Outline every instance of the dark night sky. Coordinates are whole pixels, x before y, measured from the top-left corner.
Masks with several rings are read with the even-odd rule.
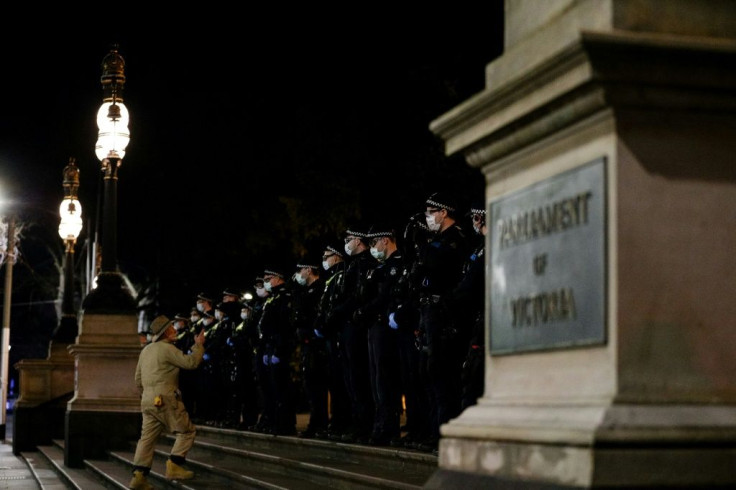
[[[112,42],[118,42],[126,64],[125,102],[131,114],[131,141],[118,176],[118,257],[121,268],[138,286],[158,280],[160,313],[171,314],[193,305],[195,292],[205,289],[217,294],[225,287],[247,288],[266,263],[281,262],[293,266],[305,254],[317,262],[323,245],[354,222],[388,222],[401,228],[413,213],[423,210],[424,199],[435,190],[451,190],[471,200],[481,199],[485,181],[478,170],[469,168],[461,157],[445,158],[441,142],[428,130],[429,122],[484,88],[484,67],[501,53],[503,1],[496,0],[482,9],[450,14],[438,10],[431,16],[363,15],[338,22],[327,16],[320,21],[255,18],[210,22],[204,32],[187,23],[124,25],[97,32],[67,26],[56,32],[46,29],[20,30],[21,34],[2,34],[3,102],[0,112],[0,185],[4,192],[58,224],[58,205],[62,198],[61,175],[69,157],[75,157],[81,172],[81,200],[87,220],[96,214],[100,170],[93,151],[97,133],[94,117],[102,99],[100,64]],[[86,228],[76,247],[78,257],[87,234]]]

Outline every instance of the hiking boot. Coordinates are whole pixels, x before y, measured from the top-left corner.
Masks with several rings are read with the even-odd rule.
[[[154,490],[154,488],[147,480],[146,476],[141,471],[137,470],[133,472],[133,476],[134,475],[129,484],[128,488],[133,489],[150,490]]]
[[[166,465],[166,478],[170,480],[183,480],[190,479],[194,477],[194,473],[174,463],[170,460],[167,460]]]

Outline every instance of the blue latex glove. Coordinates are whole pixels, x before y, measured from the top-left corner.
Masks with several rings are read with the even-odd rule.
[[[209,354],[205,353],[203,355],[203,360],[208,361],[210,358]]]
[[[270,358],[271,365],[275,365],[279,364],[280,360],[277,356],[273,355]]]
[[[264,353],[262,360],[263,360],[263,364],[267,366],[269,365],[269,355],[265,354]]]
[[[398,325],[395,321],[394,316],[395,318],[395,312],[393,312],[389,314],[389,324],[390,328],[394,329],[398,329]]]
[[[316,337],[321,338],[323,338],[323,335],[320,330],[316,329],[314,329],[314,333]]]
[[[231,347],[234,346],[234,341],[233,343],[232,338],[228,337],[226,341],[226,344]]]

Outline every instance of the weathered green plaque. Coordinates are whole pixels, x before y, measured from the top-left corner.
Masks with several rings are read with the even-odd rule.
[[[537,183],[491,202],[489,210],[491,295],[490,314],[490,349],[493,355],[606,343],[606,161],[602,158],[595,161]]]

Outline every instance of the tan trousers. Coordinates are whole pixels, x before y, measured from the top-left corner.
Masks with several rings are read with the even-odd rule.
[[[171,455],[185,457],[193,445],[197,429],[191,421],[184,405],[177,395],[164,396],[164,406],[156,408],[152,403],[142,403],[141,409],[143,418],[142,423],[141,436],[137,444],[134,460],[134,466],[138,467],[151,468],[156,443],[163,432],[173,433],[176,437],[174,444],[171,450]],[[143,396],[143,401],[150,397]]]

